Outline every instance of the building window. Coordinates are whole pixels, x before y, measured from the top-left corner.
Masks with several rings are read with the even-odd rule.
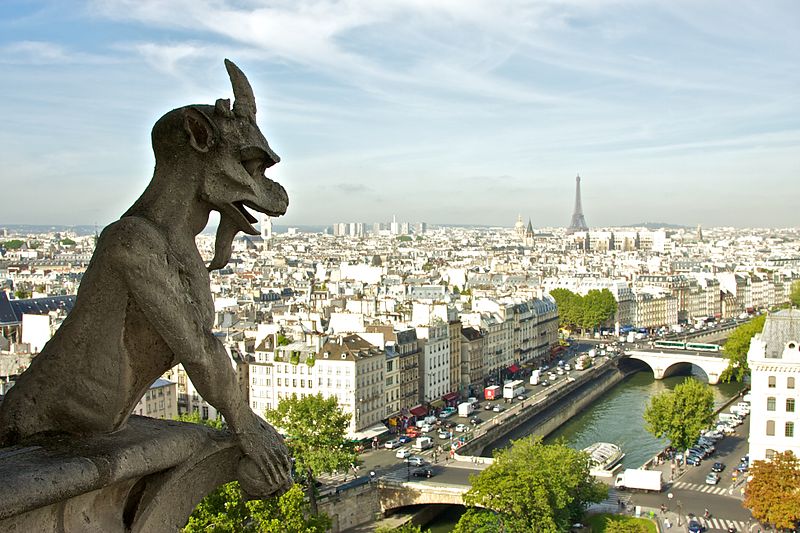
[[[793,377],[788,377],[787,380],[787,388],[790,389],[794,389],[795,387],[795,378]]]
[[[775,422],[772,420],[768,420],[766,423],[766,435],[769,436],[774,436],[775,434]]]
[[[776,409],[776,401],[775,397],[768,397],[767,400],[767,410],[770,411],[775,411]]]
[[[793,398],[787,398],[786,401],[786,412],[795,412],[795,399]]]
[[[793,437],[794,435],[794,422],[785,422],[785,437]]]
[[[776,386],[776,377],[774,376],[768,376],[768,388],[775,388]]]
[[[773,459],[776,452],[772,449],[766,449],[765,452],[765,459],[770,460],[772,460]]]

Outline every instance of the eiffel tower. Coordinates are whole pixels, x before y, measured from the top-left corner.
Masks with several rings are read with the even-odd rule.
[[[568,229],[568,233],[572,233],[578,231],[588,231],[588,227],[583,214],[581,201],[580,182],[581,178],[578,174],[576,177],[576,187],[575,206],[570,225]]]

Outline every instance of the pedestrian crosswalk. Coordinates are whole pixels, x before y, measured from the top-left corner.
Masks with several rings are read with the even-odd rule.
[[[723,487],[716,485],[701,484],[678,481],[672,484],[672,489],[678,489],[689,490],[697,492],[735,497],[741,497],[741,490],[733,489],[727,487]]]
[[[737,532],[747,532],[749,527],[747,522],[743,521],[720,519],[722,518],[711,518],[705,519],[700,517],[696,517],[692,519],[699,521],[704,528],[703,532],[714,531],[721,531],[726,532],[730,530],[730,528]],[[689,518],[686,517],[683,523],[688,523]]]

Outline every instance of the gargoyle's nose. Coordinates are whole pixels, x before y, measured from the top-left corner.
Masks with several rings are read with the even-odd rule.
[[[265,146],[265,150],[267,157],[266,167],[268,168],[279,162],[280,162],[280,158],[269,146]]]

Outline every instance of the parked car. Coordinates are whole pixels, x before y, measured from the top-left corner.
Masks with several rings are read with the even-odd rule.
[[[412,437],[405,435],[403,435],[397,438],[397,440],[402,444],[410,443],[413,440]]]
[[[550,382],[546,380],[544,380],[540,382],[540,384],[542,387],[546,387],[550,386]]]
[[[685,460],[685,461],[687,465],[698,466],[702,463],[702,458],[698,456],[690,454]]]
[[[433,428],[433,426],[429,424],[425,424],[420,427],[420,431],[423,433],[427,433],[431,431]]]
[[[399,439],[393,439],[389,440],[384,443],[384,447],[388,449],[393,449],[398,447],[402,444],[401,443]]]
[[[482,423],[483,422],[480,418],[476,417],[474,417],[470,419],[470,423],[474,425],[478,425]]]
[[[571,370],[571,366],[569,364],[565,364],[563,368],[564,368],[564,370],[568,372],[569,371]]]
[[[426,462],[421,456],[411,455],[410,455],[405,458],[405,462],[410,464],[412,466],[422,466],[426,464]]]
[[[498,404],[494,406],[492,410],[493,412],[498,413],[502,411],[503,409],[504,408],[500,405]]]
[[[413,471],[412,474],[415,478],[416,477],[430,478],[435,475],[435,473],[433,469],[429,468],[421,468]]]
[[[527,396],[526,394],[521,394],[517,396],[516,399],[520,401],[524,400],[528,397]]]
[[[411,451],[405,448],[402,448],[397,450],[396,454],[395,454],[397,458],[404,459],[411,456]]]
[[[437,436],[441,439],[450,439],[452,436],[452,432],[451,432],[447,430],[440,430]]]
[[[712,472],[707,475],[705,479],[705,483],[711,485],[715,485],[720,481],[720,477],[718,473]]]
[[[493,409],[493,405],[490,403],[485,403],[484,405],[484,409],[487,410],[491,410]]]
[[[459,424],[455,427],[455,431],[458,432],[463,432],[467,431],[468,427],[464,424]]]

